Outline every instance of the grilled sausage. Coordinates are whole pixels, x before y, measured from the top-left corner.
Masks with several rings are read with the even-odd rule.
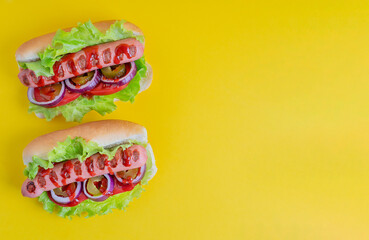
[[[106,155],[102,155],[98,153],[93,155],[82,162],[77,159],[67,161],[55,164],[53,169],[41,169],[33,180],[27,179],[22,186],[22,195],[26,197],[38,197],[43,192],[78,181],[82,181],[93,176],[99,176],[108,173],[113,174],[120,171],[142,167],[146,163],[147,157],[146,149],[139,145],[134,145],[124,150],[120,149],[117,151],[113,159],[109,161]]]
[[[137,40],[132,38],[125,39],[87,47],[78,52],[65,55],[53,65],[54,76],[48,77],[42,76],[36,77],[36,74],[31,69],[21,69],[18,77],[23,84],[28,87],[40,87],[56,83],[64,80],[73,77],[98,69],[114,65],[135,61],[143,56],[144,48],[143,44]]]

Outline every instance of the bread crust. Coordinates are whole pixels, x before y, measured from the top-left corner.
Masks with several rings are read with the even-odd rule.
[[[57,143],[65,141],[68,136],[72,138],[77,137],[81,137],[88,141],[92,141],[103,147],[111,147],[132,140],[138,141],[143,143],[147,143],[147,130],[142,126],[132,122],[121,120],[101,120],[103,121],[98,121],[86,123],[70,128],[53,132],[37,137],[27,145],[23,152],[23,161],[26,166],[32,161],[32,156],[37,156],[43,159],[48,159],[48,154],[53,148],[57,146]]]
[[[147,71],[146,72],[146,76],[141,80],[140,85],[140,89],[139,93],[142,93],[140,92],[144,91],[149,88],[152,82],[153,77],[153,73],[151,65],[146,62]]]
[[[32,39],[22,44],[16,51],[15,57],[18,62],[30,62],[39,60],[38,53],[44,51],[52,42],[53,37],[55,36],[56,32],[52,32],[54,33],[49,33]],[[112,24],[116,22],[116,20],[109,20],[93,23],[94,25],[99,31],[104,32],[109,29]],[[143,35],[142,31],[134,24],[126,21],[123,25],[126,29],[131,30],[136,35]],[[62,30],[69,32],[73,28],[67,28]]]
[[[152,171],[150,175],[148,176],[148,180],[151,180],[155,175],[156,174],[158,169],[157,170],[156,162],[152,148],[150,144],[148,144],[146,148],[147,152],[147,154],[151,156],[152,166]]]

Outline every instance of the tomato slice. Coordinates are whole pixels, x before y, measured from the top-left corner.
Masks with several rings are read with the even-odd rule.
[[[84,95],[88,95],[86,96],[93,95],[109,95],[120,91],[126,87],[127,87],[129,83],[128,83],[124,85],[120,86],[113,84],[106,84],[102,82],[100,82],[95,88],[91,90],[84,93]]]
[[[76,93],[70,92],[70,91],[66,89],[66,92],[62,100],[55,106],[52,107],[54,107],[61,106],[66,104],[76,99],[81,95],[80,93]]]
[[[47,102],[52,100],[56,98],[55,97],[59,95],[62,87],[63,86],[59,83],[55,84],[42,87],[35,88],[34,91],[34,97],[37,102]]]
[[[127,87],[129,83],[125,84],[126,85],[119,86],[115,84],[108,84],[101,82],[95,87],[95,88],[89,91],[82,93],[83,96],[89,98],[95,95],[109,95],[120,91]],[[53,84],[55,85],[51,85],[40,88],[35,88],[34,93],[35,99],[40,102],[45,101],[49,101],[56,97],[55,96],[59,94],[60,90],[58,88],[60,84]],[[66,88],[66,92],[63,98],[57,105],[50,107],[51,108],[64,105],[78,98],[81,94],[81,93],[72,92],[67,89]]]

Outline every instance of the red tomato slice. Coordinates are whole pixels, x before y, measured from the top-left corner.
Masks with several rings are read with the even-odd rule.
[[[84,93],[85,94],[88,96],[89,95],[109,95],[120,91],[126,87],[127,87],[129,83],[126,84],[121,86],[116,85],[112,84],[106,84],[102,82],[100,82],[95,88],[91,90]]]
[[[120,91],[127,87],[129,83],[128,83],[124,85],[120,86],[113,84],[106,84],[102,82],[100,82],[95,88],[91,90],[84,93],[83,92],[83,96],[88,98],[93,96],[96,95],[109,95]],[[66,88],[66,92],[63,98],[57,105],[53,106],[54,107],[61,106],[73,101],[78,98],[81,94],[72,92],[67,89]],[[41,93],[38,89],[39,88],[35,88],[35,99],[38,101],[46,101],[47,99],[45,96],[46,94]],[[59,93],[56,91],[47,91],[47,94],[51,95],[51,98],[54,92]]]
[[[41,102],[47,102],[52,100],[55,99],[56,96],[58,96],[61,90],[61,84],[57,83],[57,84],[50,85],[42,87],[36,88],[34,90],[34,97],[36,101]]]
[[[81,94],[79,93],[75,93],[71,92],[68,90],[66,90],[66,92],[62,100],[55,106],[52,107],[54,107],[61,106],[66,104],[78,98]]]

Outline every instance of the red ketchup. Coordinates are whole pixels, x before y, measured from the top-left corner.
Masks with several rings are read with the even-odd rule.
[[[73,163],[70,161],[68,161],[64,163],[62,168],[61,171],[61,175],[63,179],[62,180],[63,185],[66,185],[66,179],[70,178],[71,169],[73,168]]]
[[[38,79],[37,86],[42,87],[40,86],[44,86],[45,82],[47,79],[45,76],[39,76]]]
[[[40,168],[40,169],[36,177],[39,184],[42,188],[46,183],[45,178],[47,176],[49,176],[50,181],[55,185],[53,186],[59,187],[59,184],[57,183],[58,177],[55,172],[51,169],[46,169]]]
[[[89,157],[89,159],[88,157],[84,163],[86,165],[88,173],[92,176],[94,176],[97,174],[94,171],[93,159],[92,161],[91,157]]]
[[[50,78],[54,81],[54,83],[58,82],[58,78],[62,78],[64,75],[64,71],[61,65],[61,62],[59,61],[57,62],[55,62],[53,66],[54,75]]]
[[[114,62],[115,64],[119,64],[123,59],[123,54],[126,55],[127,58],[130,59],[136,55],[136,47],[133,45],[130,46],[126,44],[120,44],[122,45],[118,45],[115,49],[115,53]]]
[[[80,161],[76,161],[74,164],[74,171],[77,176],[82,175],[82,169],[81,162]]]
[[[36,177],[36,179],[40,187],[44,188],[46,184],[45,176],[47,176],[49,174],[51,169],[48,169],[46,170],[42,168],[40,168]]]
[[[66,62],[67,68],[67,70],[71,73],[76,76],[80,75],[77,69],[75,64],[74,59],[75,54],[74,53],[70,53],[63,57],[60,61],[60,63]]]
[[[81,177],[77,177],[76,180],[78,182],[84,181],[85,179]]]
[[[89,46],[91,47],[87,47],[83,50],[86,56],[86,67],[87,69],[91,69],[93,67],[97,66],[98,68],[102,68],[102,65],[100,64],[98,52],[99,47],[97,46]]]
[[[60,187],[58,183],[57,184],[58,177],[53,169],[52,171],[51,169],[49,176],[50,180],[56,187]]]
[[[127,149],[123,151],[123,165],[126,167],[128,167],[132,165],[131,161],[135,155],[133,153],[130,149]],[[136,152],[138,151],[136,150],[135,150]]]
[[[114,172],[110,166],[110,162],[107,158],[105,161],[105,166],[107,166],[109,173],[113,175],[114,173]]]

